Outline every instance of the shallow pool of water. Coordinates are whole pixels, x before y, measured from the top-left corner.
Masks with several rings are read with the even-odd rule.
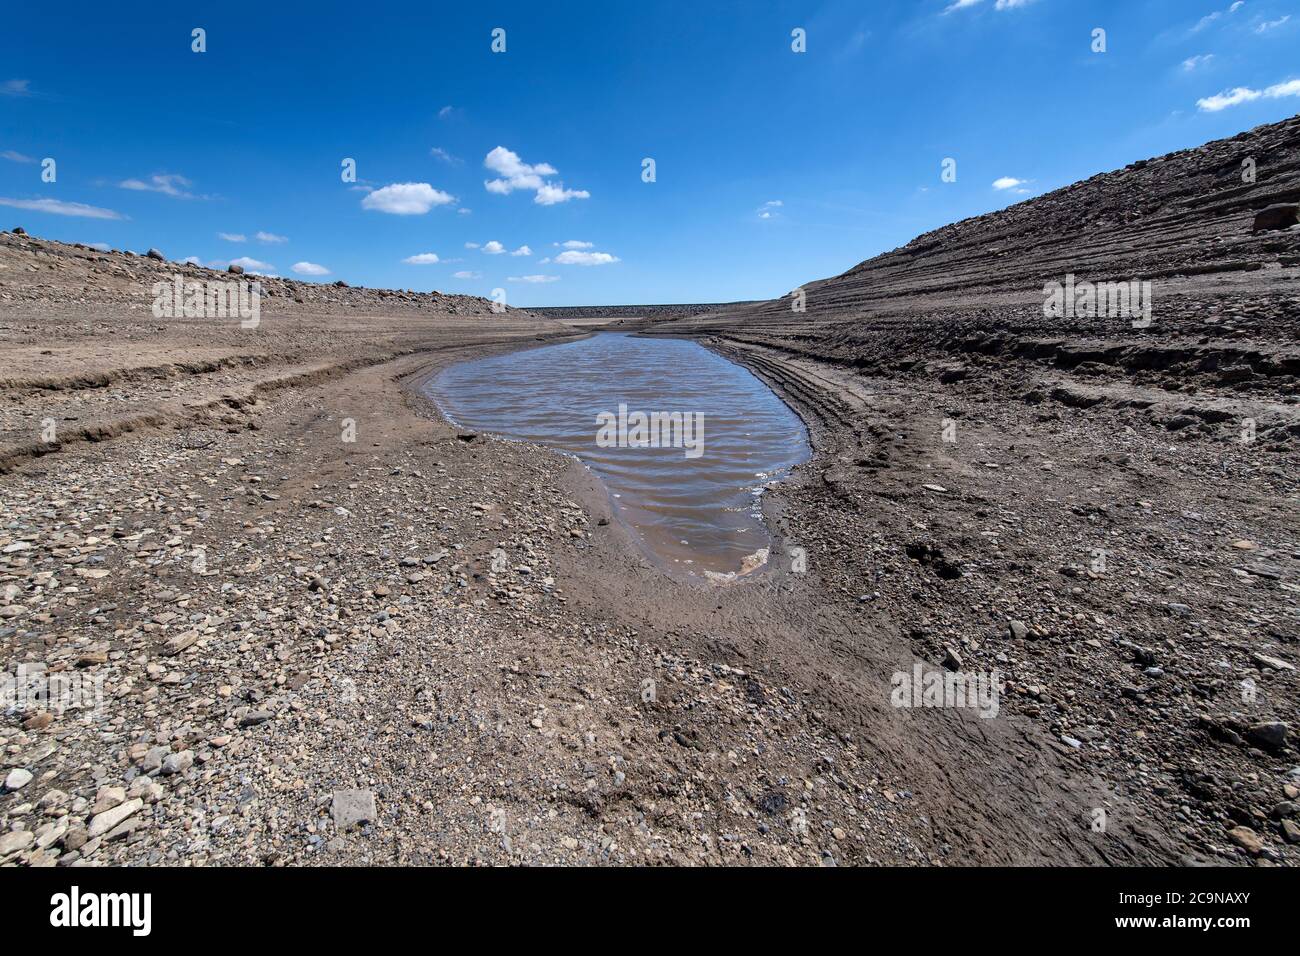
[[[743,368],[694,343],[683,340],[600,333],[588,339],[460,363],[443,370],[429,383],[429,392],[447,417],[459,426],[545,445],[576,456],[590,467],[608,489],[617,517],[633,530],[649,553],[670,568],[714,577],[742,574],[762,564],[770,540],[761,520],[759,497],[764,487],[810,456],[804,424],[768,387]]]

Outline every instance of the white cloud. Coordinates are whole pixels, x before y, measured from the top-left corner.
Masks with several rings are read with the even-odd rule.
[[[516,189],[535,190],[540,188],[543,183],[542,177],[557,174],[557,169],[545,163],[531,165],[524,163],[515,152],[498,145],[485,156],[484,167],[500,174],[501,178],[485,181],[485,187],[489,192],[508,194]]]
[[[226,241],[238,243],[242,243],[247,241],[247,237],[243,234],[219,232],[218,237]]]
[[[300,275],[317,276],[329,275],[331,271],[322,265],[317,264],[305,261],[300,261],[291,266],[292,271]]]
[[[1020,8],[1026,6],[1034,0],[996,0],[994,8],[998,11]],[[946,15],[955,11],[976,6],[984,0],[955,0],[942,12]]]
[[[162,193],[177,198],[196,198],[184,188],[193,184],[184,176],[177,174],[154,174],[146,181],[134,178],[125,180],[119,183],[120,188],[137,191],[149,191]]]
[[[10,161],[22,163],[36,163],[36,158],[11,150],[6,150],[0,153],[0,157]]]
[[[531,256],[532,252],[531,248],[525,244],[510,253],[513,256],[519,257],[520,256]]]
[[[30,85],[30,81],[25,79],[12,79],[0,83],[0,95],[15,96],[26,96],[31,95]]]
[[[398,183],[388,185],[368,193],[362,201],[362,208],[398,215],[414,215],[425,214],[433,207],[455,202],[455,198],[447,193],[436,189],[427,183]]]
[[[402,262],[408,264],[423,265],[439,263],[440,259],[436,253],[424,253],[417,254],[404,258]]]
[[[559,281],[560,277],[547,275],[535,274],[516,277],[512,276],[507,278],[511,282],[536,283],[547,283]]]
[[[534,202],[543,205],[552,205],[574,199],[585,199],[590,197],[590,193],[584,190],[569,190],[561,183],[545,182],[543,177],[557,175],[559,171],[547,163],[525,164],[515,152],[498,145],[485,156],[484,167],[499,174],[498,178],[483,182],[487,191],[498,194],[507,195],[516,190],[535,190]]]
[[[482,273],[468,270],[462,270],[453,273],[453,278],[465,280],[476,279],[482,278]]]
[[[88,205],[80,203],[49,199],[24,200],[0,197],[0,205],[23,209],[60,215],[113,220],[120,220],[128,218],[113,210]]]
[[[455,108],[450,105],[444,105],[437,114],[440,119],[449,119],[455,112]]]
[[[554,243],[555,246],[567,249],[588,249],[592,248],[594,244],[589,242],[574,240],[569,240],[562,243]]]
[[[272,265],[246,256],[232,260],[230,264],[241,266],[245,271],[257,274],[263,274],[272,273],[276,267]]]
[[[1185,71],[1190,72],[1208,63],[1214,59],[1214,54],[1206,54],[1204,55],[1195,55],[1183,61],[1182,66]]]
[[[493,240],[486,243],[482,246],[482,252],[492,255],[498,255],[507,251],[501,242]]]
[[[259,242],[271,244],[275,244],[287,242],[289,238],[264,231],[258,231],[254,237]]]
[[[620,261],[616,256],[603,252],[588,252],[573,250],[568,250],[557,255],[554,259],[557,264],[588,266],[608,264]]]
[[[466,242],[464,245],[466,249],[472,250],[480,248],[479,243],[473,242]]]
[[[1023,185],[1026,181],[1007,176],[999,178],[992,183],[993,188],[1002,191]]]
[[[1207,112],[1217,112],[1227,108],[1263,98],[1274,99],[1287,97],[1300,96],[1300,78],[1272,85],[1261,91],[1246,87],[1238,87],[1198,100],[1197,105],[1200,110]]]
[[[538,190],[534,198],[535,204],[550,205],[566,202],[571,199],[585,199],[590,198],[590,193],[585,190],[569,190],[562,183],[557,185],[549,182],[542,185]]]
[[[1269,98],[1279,98],[1300,95],[1300,78],[1271,86],[1265,90],[1265,96]]]
[[[1276,20],[1262,22],[1256,28],[1255,33],[1262,34],[1277,28],[1283,25],[1290,20],[1290,15],[1285,15]]]

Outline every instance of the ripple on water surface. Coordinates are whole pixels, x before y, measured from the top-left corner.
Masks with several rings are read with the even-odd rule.
[[[761,488],[810,456],[803,422],[765,385],[745,369],[690,341],[601,333],[589,339],[461,363],[445,369],[432,380],[428,389],[447,417],[459,425],[513,439],[538,443],[575,455],[595,472],[609,490],[617,516],[633,529],[651,555],[675,569],[721,575],[741,573],[760,561],[770,541],[758,510]],[[635,447],[637,414],[681,413],[681,426],[663,429],[679,447]],[[619,442],[620,404],[629,428]],[[702,426],[702,439],[690,425]]]

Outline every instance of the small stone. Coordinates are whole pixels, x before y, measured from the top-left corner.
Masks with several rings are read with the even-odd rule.
[[[53,721],[53,715],[49,712],[40,712],[30,717],[24,721],[22,726],[26,730],[42,730],[49,726]]]
[[[1300,826],[1292,820],[1289,819],[1282,821],[1281,827],[1283,836],[1286,841],[1291,844],[1300,844]]]
[[[194,755],[192,751],[187,750],[168,755],[163,761],[160,770],[161,775],[166,776],[182,773],[193,765]]]
[[[144,773],[155,773],[160,770],[164,760],[171,752],[170,748],[165,746],[157,746],[148,750],[141,761],[141,768]]]
[[[11,831],[0,835],[0,859],[22,851],[32,844],[35,838],[31,831],[21,830],[23,831]]]
[[[1029,627],[1022,622],[1015,620],[1009,621],[1009,633],[1012,638],[1018,640],[1024,640],[1028,638],[1029,632]]]
[[[1285,745],[1289,731],[1289,725],[1282,721],[1263,721],[1252,725],[1247,731],[1247,737],[1254,742],[1269,748],[1280,748]]]
[[[1294,671],[1295,667],[1291,664],[1278,658],[1256,653],[1252,655],[1251,659],[1254,664],[1262,668],[1267,668],[1279,671]]]
[[[121,804],[127,799],[125,788],[114,786],[105,786],[98,789],[95,802],[90,813],[97,815]]]
[[[1238,826],[1228,831],[1228,835],[1232,841],[1253,855],[1258,855],[1263,851],[1264,845],[1258,834],[1251,828],[1244,826]]]
[[[376,818],[375,797],[370,789],[353,789],[351,790],[337,790],[333,793],[332,804],[332,815],[336,828],[340,831],[345,831],[356,825],[375,822]]]
[[[93,839],[112,830],[143,807],[143,801],[137,798],[125,802],[111,809],[96,815],[92,819],[87,831],[88,836]]]
[[[25,769],[19,768],[15,768],[9,772],[4,781],[4,786],[7,791],[16,791],[21,789],[31,782],[33,775]]]

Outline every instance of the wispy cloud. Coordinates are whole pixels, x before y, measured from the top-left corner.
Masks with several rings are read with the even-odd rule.
[[[0,84],[0,95],[20,97],[33,95],[30,89],[30,80],[24,79],[9,79]]]
[[[434,147],[430,149],[430,155],[450,165],[462,165],[464,161],[453,155],[446,150],[440,147]]]
[[[398,215],[418,215],[427,213],[433,207],[454,203],[456,198],[425,183],[399,183],[388,185],[367,194],[362,201],[362,208]]]
[[[1206,112],[1217,112],[1230,107],[1261,99],[1277,99],[1287,97],[1300,96],[1300,79],[1294,79],[1270,86],[1261,91],[1247,87],[1238,87],[1198,100],[1197,105],[1200,110]]]
[[[1280,27],[1287,23],[1291,19],[1290,15],[1285,15],[1276,20],[1260,22],[1256,27],[1254,31],[1258,34],[1263,34]]]
[[[508,281],[513,282],[532,283],[536,284],[541,283],[547,283],[559,281],[561,277],[555,276],[538,274],[528,275],[515,277],[515,276],[508,277]]]
[[[1243,0],[1235,0],[1231,5],[1224,10],[1212,12],[1202,17],[1191,28],[1189,32],[1194,33],[1200,32],[1226,16],[1236,13],[1239,9],[1245,5]]]
[[[0,158],[19,163],[35,163],[36,159],[13,150],[0,151]]]
[[[1186,59],[1182,63],[1182,67],[1184,71],[1191,72],[1207,64],[1216,57],[1212,54],[1206,54],[1202,55],[1195,55]]]
[[[525,164],[515,152],[498,145],[486,155],[483,166],[499,174],[498,178],[483,182],[487,191],[498,194],[507,195],[517,190],[534,190],[534,202],[541,205],[552,205],[575,199],[585,199],[591,196],[586,190],[574,190],[566,188],[564,184],[547,181],[543,177],[558,175],[558,171],[548,163]]]
[[[253,238],[260,242],[270,244],[278,244],[288,242],[288,237],[283,236],[268,232],[258,231]]]
[[[1034,0],[996,0],[994,7],[997,12],[1025,7]],[[960,10],[970,8],[981,4],[984,0],[956,0],[943,10],[944,15]]]
[[[306,261],[300,261],[291,266],[292,271],[300,275],[317,276],[322,276],[331,274],[329,269],[322,265]]]
[[[217,234],[220,239],[231,242],[238,243],[243,243],[247,241],[247,237],[243,234],[234,233],[218,232]]]
[[[408,256],[401,261],[406,264],[425,265],[438,263],[440,261],[439,256],[435,253],[429,252]]]
[[[121,181],[118,186],[126,190],[156,192],[176,198],[190,199],[201,198],[206,199],[211,197],[203,196],[197,196],[187,190],[193,183],[181,174],[153,174],[145,180],[137,178],[132,178]]]
[[[463,270],[453,273],[453,278],[464,280],[478,279],[482,278],[482,273],[468,270]]]
[[[42,199],[28,200],[0,197],[0,205],[58,215],[113,220],[123,220],[127,217],[113,210],[74,202],[69,202],[53,199]]]
[[[568,249],[588,249],[593,248],[594,244],[590,242],[574,240],[569,240],[561,243],[553,243],[556,247]]]

